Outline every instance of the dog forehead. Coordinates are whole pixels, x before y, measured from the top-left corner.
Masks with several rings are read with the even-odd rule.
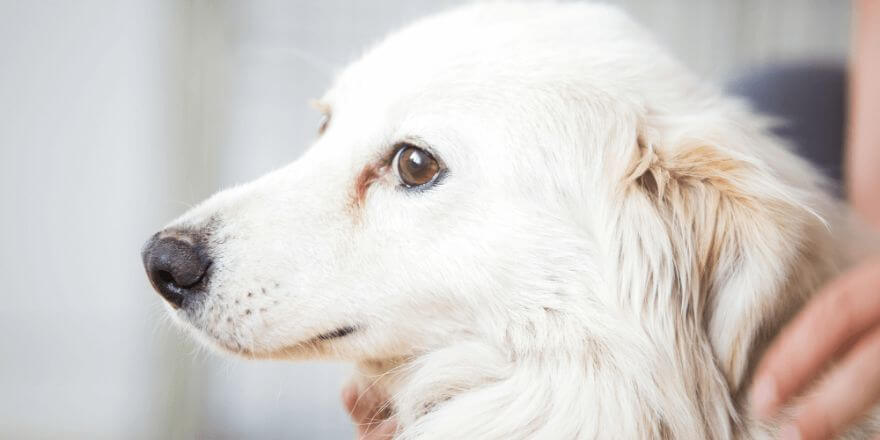
[[[342,71],[323,100],[332,107],[333,120],[327,143],[350,145],[346,152],[337,149],[338,155],[355,153],[356,157],[372,157],[409,137],[423,138],[429,146],[439,136],[450,140],[443,152],[445,158],[454,153],[492,155],[514,149],[541,134],[544,127],[605,126],[603,118],[613,113],[607,109],[637,111],[651,95],[663,97],[662,91],[677,88],[662,79],[677,76],[677,63],[655,44],[651,36],[615,7],[594,4],[520,3],[495,3],[470,5],[418,21],[393,34]],[[552,146],[548,140],[539,144]]]
[[[367,101],[374,107],[405,99],[433,98],[440,94],[447,101],[454,97],[471,98],[483,91],[499,91],[535,90],[536,86],[563,85],[578,81],[590,64],[599,65],[613,60],[606,58],[615,51],[604,47],[610,43],[635,40],[638,29],[626,16],[613,7],[589,4],[490,3],[470,5],[423,19],[391,35],[342,72],[329,96]]]

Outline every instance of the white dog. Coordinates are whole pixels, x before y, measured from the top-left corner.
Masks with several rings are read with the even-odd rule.
[[[367,385],[384,389],[399,425],[397,439],[769,438],[777,428],[750,419],[744,390],[763,347],[818,286],[848,265],[854,255],[845,216],[823,187],[823,178],[767,132],[769,122],[684,70],[640,28],[615,9],[593,4],[475,4],[419,22],[392,36],[344,71],[319,103],[326,117],[318,140],[302,158],[249,184],[223,191],[175,221],[146,244],[144,260],[154,286],[167,299],[173,315],[205,343],[246,357],[296,359],[331,358],[357,362]]]

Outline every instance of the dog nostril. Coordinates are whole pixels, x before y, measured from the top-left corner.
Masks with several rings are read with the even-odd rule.
[[[181,307],[204,291],[208,276],[208,270],[211,264],[202,236],[196,233],[186,231],[170,230],[156,235],[145,245],[142,255],[144,265],[151,282],[160,295],[168,301],[173,307]]]
[[[174,278],[170,272],[162,270],[157,271],[157,277],[160,283],[170,283],[176,286],[181,287],[174,279]]]

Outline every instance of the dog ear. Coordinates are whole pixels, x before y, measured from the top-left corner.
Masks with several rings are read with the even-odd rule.
[[[648,313],[661,313],[678,321],[675,328],[693,337],[689,343],[709,345],[731,391],[739,391],[768,335],[775,333],[794,305],[800,304],[825,275],[818,267],[823,267],[821,244],[810,241],[828,234],[821,220],[809,206],[808,188],[794,188],[758,159],[742,153],[761,146],[735,148],[707,141],[712,136],[688,136],[680,133],[666,138],[649,129],[639,131],[632,161],[623,180],[619,226],[622,262],[632,266],[621,273],[641,273],[640,277],[624,281],[623,290],[640,297]],[[767,145],[789,160],[799,161],[777,145]],[[797,164],[803,174],[812,171],[806,165]]]

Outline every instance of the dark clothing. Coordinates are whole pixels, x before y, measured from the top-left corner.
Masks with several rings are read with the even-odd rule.
[[[841,184],[843,168],[843,150],[847,102],[846,71],[840,64],[811,64],[803,63],[768,67],[757,70],[738,78],[729,84],[728,89],[731,93],[747,98],[759,112],[780,118],[786,122],[775,130],[776,134],[791,141],[799,154],[806,158],[829,177]]]

